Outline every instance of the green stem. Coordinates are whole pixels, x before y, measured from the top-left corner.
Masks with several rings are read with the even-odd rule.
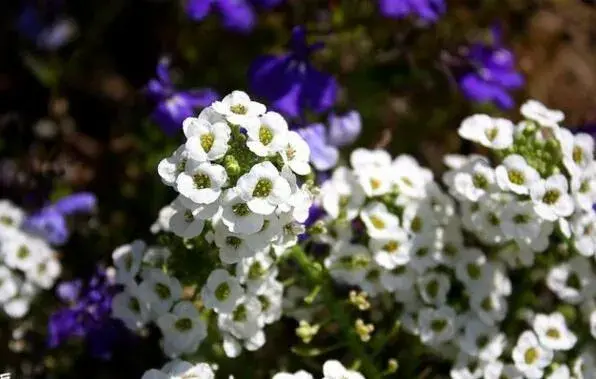
[[[348,310],[335,298],[331,281],[326,271],[324,271],[320,264],[311,260],[299,245],[291,249],[289,254],[299,265],[311,282],[321,286],[320,292],[334,319],[338,322],[340,330],[350,351],[360,362],[363,372],[368,379],[374,379],[381,378],[382,374],[366,351],[359,337],[355,331],[354,326],[350,319]]]

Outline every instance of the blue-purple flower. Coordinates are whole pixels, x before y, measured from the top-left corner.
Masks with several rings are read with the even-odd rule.
[[[254,6],[256,5],[266,8],[270,8],[281,3],[283,0],[188,0],[186,4],[186,11],[189,17],[195,21],[201,21],[208,16],[211,12],[216,11],[221,15],[224,26],[229,29],[240,32],[247,32],[253,29],[256,21],[256,16]]]
[[[58,49],[74,39],[77,33],[77,24],[71,19],[66,17],[60,16],[53,17],[53,21],[45,22],[38,8],[32,3],[26,3],[21,10],[16,22],[16,27],[21,34],[36,44],[37,47],[44,50],[53,51]],[[53,8],[54,13],[58,13],[62,5],[61,2],[54,1],[50,1],[48,7]]]
[[[523,86],[524,80],[521,74],[517,71],[513,54],[509,49],[503,47],[500,28],[492,27],[493,44],[477,43],[471,45],[463,56],[469,66],[469,70],[459,77],[460,88],[468,99],[479,102],[491,102],[503,109],[511,109],[514,105],[514,101],[509,92]]]
[[[28,231],[39,235],[51,244],[58,245],[64,244],[67,240],[70,234],[67,224],[66,217],[78,213],[91,213],[96,207],[97,200],[94,194],[85,192],[80,192],[62,198],[53,204],[47,206],[29,216],[25,221],[23,227]]]
[[[155,109],[152,114],[154,121],[159,124],[164,132],[170,136],[182,128],[182,122],[188,117],[194,116],[198,108],[206,107],[219,98],[218,94],[214,91],[210,89],[205,89],[178,91],[175,87],[171,79],[169,71],[170,62],[168,58],[162,58],[158,63],[156,72],[157,77],[150,80],[147,86],[147,90],[150,96],[157,104]]]
[[[48,325],[48,338],[47,343],[50,348],[55,348],[71,338],[84,338],[93,357],[109,358],[115,343],[121,340],[126,330],[119,321],[110,317],[112,298],[118,291],[117,286],[112,282],[103,269],[98,268],[92,277],[85,283],[80,279],[64,282],[57,287],[56,296],[67,305],[51,315]]]
[[[444,0],[379,0],[379,5],[381,13],[386,17],[393,18],[404,18],[413,15],[426,22],[433,22],[437,21],[441,14],[445,13],[445,5]]]
[[[256,95],[266,99],[270,102],[270,107],[290,117],[297,117],[302,115],[305,109],[309,109],[315,112],[324,112],[330,109],[335,102],[337,94],[337,82],[332,76],[318,70],[310,63],[311,54],[323,47],[323,43],[308,44],[306,40],[306,30],[302,27],[297,27],[293,30],[288,53],[280,56],[268,55],[258,58],[252,65],[249,71],[249,76],[251,91]]]
[[[320,123],[312,124],[303,128],[296,130],[305,140],[309,146],[311,152],[310,159],[314,167],[319,171],[324,171],[332,169],[337,163],[339,156],[338,148],[346,146],[354,142],[361,132],[361,119],[360,114],[356,111],[351,111],[343,115],[339,116],[333,113],[329,116],[329,131]]]

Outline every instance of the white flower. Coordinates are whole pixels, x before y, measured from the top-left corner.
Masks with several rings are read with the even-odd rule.
[[[508,155],[503,161],[502,164],[497,167],[495,171],[496,179],[497,183],[502,190],[507,191],[511,191],[520,195],[528,194],[531,186],[535,183],[539,181],[540,177],[539,173],[527,163],[525,159],[521,156],[516,154]]]
[[[386,206],[380,202],[371,202],[360,211],[360,216],[366,227],[369,236],[373,238],[378,238],[391,237],[392,235],[400,230],[399,223],[399,219],[388,211]]]
[[[590,332],[592,336],[592,337],[596,338],[596,310],[595,310],[591,312],[589,320]]]
[[[482,114],[478,114],[469,117],[464,120],[457,132],[462,138],[476,142],[486,147],[494,149],[504,149],[510,147],[513,142],[513,130],[514,126],[512,122],[506,119],[500,118],[491,118],[490,116]]]
[[[181,298],[183,291],[180,282],[174,277],[169,276],[159,269],[150,268],[143,271],[141,275],[143,280],[139,286],[140,296],[142,300],[150,305],[152,316],[156,318],[169,311],[175,301]]]
[[[176,187],[179,193],[188,198],[195,203],[200,204],[209,204],[215,202],[221,194],[222,188],[225,184],[228,178],[227,173],[221,165],[204,162],[200,163],[193,160],[189,160],[186,165],[185,171],[179,175],[176,181]]]
[[[520,110],[522,115],[528,119],[532,120],[537,122],[543,126],[550,127],[557,127],[559,123],[563,121],[565,117],[563,112],[556,110],[551,110],[547,108],[541,103],[535,100],[529,100],[523,104]]]
[[[455,172],[453,176],[453,183],[451,187],[453,194],[460,199],[464,199],[475,202],[479,200],[482,196],[490,192],[494,192],[497,188],[495,174],[494,170],[483,160],[478,160],[470,163],[469,166],[466,166],[460,171]]]
[[[571,304],[578,304],[588,297],[593,295],[594,291],[594,280],[595,280],[590,261],[583,257],[576,255],[569,261],[558,265],[551,268],[546,277],[546,283],[549,289],[555,293],[561,300]]]
[[[488,268],[489,264],[483,252],[477,248],[469,248],[462,253],[460,258],[456,264],[456,268],[455,272],[458,280],[466,285],[467,288],[478,290],[479,286],[485,286],[488,280]]]
[[[288,181],[281,176],[279,172],[271,162],[266,161],[253,166],[250,171],[239,178],[236,185],[236,190],[241,199],[245,201],[249,209],[253,212],[258,214],[267,215],[273,213],[278,205],[285,203],[291,194],[291,189]]]
[[[495,361],[488,364],[484,369],[484,379],[523,379],[523,375],[514,365],[508,364],[506,365],[499,361]]]
[[[212,161],[222,158],[227,152],[229,147],[228,143],[230,139],[231,131],[228,125],[224,122],[219,122],[212,124],[206,121],[197,118],[189,117],[183,121],[183,127],[188,138],[184,146],[188,152],[189,157],[199,162]]]
[[[201,206],[189,210],[184,204],[180,197],[172,202],[171,207],[176,211],[170,218],[168,225],[168,229],[179,237],[186,238],[192,238],[202,234],[205,221],[198,215],[205,209]]]
[[[228,271],[221,269],[217,269],[212,271],[201,291],[201,297],[206,308],[212,309],[218,313],[231,313],[236,306],[245,292],[236,278],[230,275]]]
[[[360,172],[361,170],[365,170],[372,167],[388,167],[391,163],[391,157],[387,151],[379,149],[371,150],[363,148],[357,148],[350,154],[350,164],[354,170]]]
[[[472,288],[468,287],[468,289],[472,290],[470,301],[470,307],[485,324],[489,325],[493,325],[503,320],[507,314],[508,304],[504,296],[496,291],[487,291],[486,287],[481,287],[477,288]]]
[[[332,247],[331,253],[324,261],[325,267],[329,270],[332,277],[337,281],[355,285],[363,281],[371,261],[370,253],[365,246],[358,244],[352,244],[346,241],[340,241]]]
[[[435,345],[449,341],[453,338],[455,331],[456,312],[450,307],[445,305],[436,309],[432,308],[424,308],[420,310],[418,317],[418,322],[420,330],[420,339],[424,344],[431,345]]]
[[[188,159],[189,153],[184,146],[180,146],[170,157],[162,159],[159,163],[157,169],[159,175],[163,183],[168,186],[175,186],[177,178],[180,173],[184,172]]]
[[[425,202],[409,202],[404,208],[402,216],[402,225],[405,231],[409,233],[409,235],[413,237],[419,235],[423,235],[428,234],[436,230],[436,219],[433,211],[429,204]]]
[[[18,229],[21,225],[25,217],[24,211],[16,206],[11,202],[7,200],[0,199],[0,237],[2,234],[2,230],[5,228],[13,228]]]
[[[116,269],[116,283],[126,284],[130,282],[133,282],[140,269],[142,260],[146,247],[145,241],[140,240],[136,240],[131,243],[117,247],[112,254],[112,259]]]
[[[58,260],[53,257],[47,257],[39,260],[32,269],[26,272],[27,279],[34,283],[40,287],[46,289],[50,289],[54,284],[56,280],[60,275],[62,270],[61,266]]]
[[[253,256],[257,252],[249,244],[247,240],[247,235],[238,234],[230,232],[226,226],[221,223],[216,223],[214,226],[214,240],[215,244],[219,249],[219,257],[222,262],[228,264],[233,264],[239,262],[241,258]],[[267,241],[258,240],[262,243],[260,249],[263,249],[267,247]]]
[[[280,152],[284,163],[289,166],[292,171],[299,175],[306,175],[311,172],[311,168],[309,164],[310,154],[310,148],[307,142],[295,131],[289,131],[287,137],[287,143]]]
[[[555,174],[544,180],[540,180],[532,185],[530,191],[530,195],[535,206],[535,210],[537,214],[546,220],[550,221],[554,221],[560,218],[566,217],[572,214],[574,209],[573,201],[568,193],[568,186],[567,179],[562,174]]]
[[[345,368],[339,361],[335,360],[327,360],[323,365],[323,379],[364,379],[363,375],[356,371],[350,370]]]
[[[171,312],[161,315],[157,320],[157,324],[161,330],[167,345],[173,348],[173,352],[178,354],[168,354],[171,356],[177,356],[183,353],[192,353],[196,351],[199,345],[207,335],[207,328],[205,323],[200,317],[200,315],[194,304],[188,301],[181,301],[175,305]]]
[[[537,314],[534,319],[533,324],[533,328],[541,343],[546,348],[552,350],[571,350],[577,341],[577,337],[569,330],[562,314],[558,312],[556,312],[549,315],[543,314]]]
[[[418,289],[421,297],[425,303],[437,306],[439,306],[445,303],[447,298],[447,294],[450,290],[451,284],[448,276],[444,274],[436,272],[428,272],[418,278],[417,281]]]
[[[547,379],[570,379],[571,377],[570,369],[567,365],[563,364],[564,365],[561,365],[553,371],[550,375],[545,378]]]
[[[477,319],[474,318],[470,320],[466,320],[464,328],[464,334],[460,341],[460,347],[467,353],[484,361],[492,362],[497,360],[499,356],[503,353],[507,341],[504,333],[499,332],[499,328],[495,326],[489,326]]]
[[[259,252],[252,257],[242,259],[236,266],[236,276],[241,283],[245,284],[250,291],[254,291],[266,283],[271,278],[277,276],[277,269],[272,258],[266,252]]]
[[[542,229],[541,224],[541,220],[535,212],[532,202],[528,201],[519,202],[513,201],[506,206],[501,216],[500,227],[507,238],[512,238],[519,243],[526,244],[530,244],[539,237]]]
[[[519,337],[516,345],[512,353],[512,357],[517,369],[521,371],[528,379],[537,379],[542,378],[544,369],[551,363],[553,356],[553,352],[541,346],[535,334],[530,331],[524,331]]]
[[[577,175],[572,176],[570,184],[571,189],[576,205],[578,208],[586,211],[592,209],[593,204],[596,203],[596,163],[592,163],[584,170]]]
[[[220,114],[226,117],[227,121],[232,124],[247,127],[255,125],[259,122],[258,117],[266,112],[266,107],[262,104],[251,100],[247,94],[241,91],[234,91],[225,97],[224,97],[222,101],[217,101],[213,103],[212,108]]]
[[[292,373],[282,372],[278,373],[274,375],[272,379],[313,379],[313,376],[309,373],[303,370],[301,370],[291,374]]]
[[[331,179],[327,181],[323,184],[321,189],[322,205],[326,212],[334,219],[340,218],[341,215],[347,220],[352,220],[357,216],[366,198],[365,194],[352,171],[344,167],[339,167],[333,173]]]
[[[161,370],[152,369],[145,372],[141,379],[215,379],[215,374],[209,364],[204,363],[192,364],[188,362],[179,360],[174,360],[163,366]]]
[[[242,296],[230,313],[220,313],[218,316],[218,326],[221,330],[226,331],[236,338],[241,339],[248,339],[260,332],[263,325],[263,320],[260,316],[262,310],[260,301],[255,296]]]
[[[282,151],[288,145],[288,125],[284,118],[279,114],[275,112],[268,112],[259,117],[259,124],[249,125],[246,126],[248,138],[246,144],[249,149],[258,156],[265,157],[270,156]]]
[[[411,156],[407,155],[399,155],[392,163],[388,171],[392,173],[393,179],[401,194],[408,198],[420,199],[425,197],[427,185],[432,181],[433,175],[431,171],[420,166],[418,162]]]
[[[18,292],[18,285],[20,284],[13,272],[5,266],[0,266],[0,304],[4,303],[10,299],[16,296]]]
[[[264,324],[271,324],[279,320],[282,315],[282,311],[283,293],[284,289],[283,284],[270,277],[268,280],[258,287],[254,294],[260,302],[262,311],[261,317]]]
[[[151,225],[150,229],[151,233],[156,234],[162,231],[166,232],[170,231],[169,229],[169,225],[171,217],[176,213],[176,209],[175,209],[169,204],[160,209],[157,220]]]
[[[589,134],[581,133],[574,135],[567,129],[561,129],[558,135],[563,155],[563,164],[572,177],[579,174],[591,164],[593,163],[594,151],[594,140]]]
[[[437,237],[436,232],[418,235],[411,241],[410,248],[410,260],[409,265],[418,273],[425,273],[428,269],[433,268],[439,265],[439,263],[436,258],[438,254],[438,249],[436,237]]]
[[[33,270],[39,259],[43,257],[48,257],[52,255],[52,252],[49,246],[42,240],[33,236],[19,232],[6,239],[0,245],[0,251],[3,255],[4,262],[8,267],[27,272],[28,271]]]
[[[390,166],[384,167],[376,167],[372,166],[364,170],[357,172],[358,181],[368,197],[372,197],[381,196],[388,193],[392,190],[392,182]]]
[[[390,270],[400,265],[404,265],[410,261],[410,251],[407,234],[402,229],[396,229],[391,235],[391,236],[379,238],[370,238],[368,246],[373,255],[374,260],[382,267]]]
[[[141,299],[139,288],[135,283],[129,283],[125,288],[125,290],[115,295],[112,301],[112,317],[121,320],[130,330],[137,330],[143,327],[150,319],[150,311],[148,303]]]
[[[222,221],[230,232],[241,234],[252,234],[258,232],[263,227],[264,219],[263,215],[252,212],[246,203],[239,197],[235,188],[233,188],[226,191],[222,199]]]
[[[596,252],[596,213],[592,210],[587,211],[589,212],[575,214],[571,227],[574,235],[573,242],[575,249],[582,255],[588,257],[593,256]]]

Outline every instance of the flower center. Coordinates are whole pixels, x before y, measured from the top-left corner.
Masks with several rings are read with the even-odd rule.
[[[508,177],[511,183],[518,185],[523,185],[525,182],[525,178],[522,172],[521,172],[517,170],[513,169],[508,171]]]
[[[500,220],[498,216],[493,212],[489,212],[487,215],[487,219],[490,224],[494,226],[498,226],[500,224]]]
[[[230,295],[231,293],[231,289],[228,283],[226,282],[222,282],[222,283],[218,285],[214,292],[214,294],[217,300],[221,302],[226,300]]]
[[[248,273],[248,278],[251,280],[256,280],[261,278],[264,276],[265,272],[260,262],[254,262],[250,267]]]
[[[470,278],[474,280],[478,280],[479,279],[481,275],[481,271],[480,267],[476,264],[475,263],[471,263],[467,265],[467,272]]]
[[[421,218],[419,216],[415,216],[417,217],[414,217],[411,223],[411,230],[416,233],[417,233],[421,231],[423,226],[423,222]]]
[[[242,216],[240,217],[247,216],[250,212],[250,211],[248,207],[245,203],[240,203],[233,205],[232,208],[233,213],[237,216]]]
[[[273,139],[274,136],[272,130],[268,127],[264,125],[262,125],[259,130],[259,139],[262,144],[266,146],[270,144]]]
[[[473,184],[476,188],[485,189],[488,187],[488,181],[484,175],[477,173],[473,175],[472,180]]]
[[[530,218],[531,217],[527,214],[516,214],[513,218],[514,223],[517,224],[526,224],[529,222]]]
[[[447,321],[443,319],[436,319],[431,322],[431,329],[435,332],[440,332],[445,329],[445,328],[447,325]]]
[[[368,272],[366,276],[366,279],[372,282],[377,282],[380,277],[380,271],[376,269],[373,269]]]
[[[574,162],[579,164],[580,163],[583,161],[583,156],[584,156],[582,148],[578,146],[574,146],[572,153],[572,158]]]
[[[176,321],[174,325],[177,330],[183,332],[192,329],[193,324],[192,321],[188,318],[181,318]]]
[[[590,189],[590,184],[589,180],[583,180],[580,185],[579,192],[581,193],[585,193],[589,191]]]
[[[236,104],[229,107],[231,112],[236,114],[243,115],[247,113],[248,111],[247,107],[241,104]]]
[[[124,261],[125,268],[127,271],[131,271],[132,270],[133,262],[132,253],[131,255],[130,253],[125,256]]]
[[[295,158],[296,152],[296,148],[295,150],[292,146],[288,145],[288,146],[286,149],[286,155],[288,159],[288,160],[292,160]]]
[[[383,229],[385,228],[385,224],[383,220],[382,219],[374,215],[370,217],[370,220],[374,227],[378,229]]]
[[[140,313],[140,304],[137,298],[133,297],[131,297],[128,303],[128,305],[129,309],[136,313]]]
[[[211,186],[211,180],[209,176],[203,173],[199,173],[199,174],[194,175],[193,179],[196,187],[197,189],[201,189],[210,188]]]
[[[244,304],[240,304],[233,312],[233,320],[237,322],[241,322],[246,321],[247,317],[247,310],[245,305]]]
[[[401,181],[409,187],[413,187],[413,182],[407,177],[401,177]]]
[[[371,178],[370,180],[370,184],[372,189],[375,190],[379,189],[381,185],[381,181],[375,178]]]
[[[154,290],[158,297],[163,300],[167,299],[171,296],[171,292],[168,286],[162,283],[156,283],[154,287]]]
[[[432,298],[436,298],[438,294],[439,286],[438,282],[435,280],[433,280],[426,284],[426,290],[427,294],[431,296]]]
[[[20,246],[17,252],[17,257],[20,259],[26,259],[30,254],[30,253],[29,249],[25,246]]]
[[[488,140],[492,142],[497,136],[498,134],[498,129],[496,128],[487,128],[484,133]]]
[[[201,146],[205,152],[209,152],[211,149],[214,143],[214,135],[211,133],[206,133],[202,135],[201,134],[200,141]]]
[[[535,362],[536,362],[539,357],[539,353],[537,349],[534,347],[530,347],[532,348],[527,349],[524,354],[524,360],[526,364],[531,365]]]
[[[270,308],[271,304],[270,299],[263,295],[258,295],[258,300],[260,301],[261,305],[263,311],[267,311]]]
[[[548,205],[551,205],[556,203],[560,196],[560,191],[559,191],[555,189],[551,189],[551,190],[546,191],[542,199],[543,202]]]
[[[238,238],[240,237],[233,236],[229,236],[227,237],[226,238],[226,244],[236,249],[242,244],[242,239]]]
[[[452,257],[456,256],[458,249],[453,244],[449,243],[445,245],[444,250],[445,255]]]
[[[176,169],[177,173],[180,173],[184,171],[185,170],[186,162],[187,164],[187,159],[180,159],[180,160],[176,165]]]
[[[253,196],[255,197],[259,197],[261,198],[269,196],[273,188],[273,184],[271,180],[262,178],[264,179],[259,179],[253,191]]]
[[[549,328],[548,330],[547,328],[546,335],[549,337],[554,339],[558,339],[562,336],[561,335],[560,331],[555,328]]]
[[[388,252],[391,253],[395,253],[400,246],[400,244],[396,241],[392,240],[383,246],[383,249]]]
[[[483,348],[488,344],[489,340],[488,336],[484,335],[480,336],[476,339],[476,344],[479,348]]]
[[[44,262],[40,263],[39,263],[37,267],[37,270],[39,274],[44,274],[46,272],[47,268],[47,264]]]
[[[427,248],[421,248],[417,250],[415,254],[417,257],[422,258],[426,257],[428,255],[429,249]]]
[[[191,211],[190,210],[186,210],[184,213],[184,220],[188,223],[190,223],[194,221],[194,217]]]
[[[6,225],[9,226],[13,225],[13,221],[10,217],[6,216],[0,216],[0,224]]]
[[[582,287],[580,279],[578,275],[574,272],[573,272],[569,274],[569,275],[566,282],[566,286],[579,290]]]
[[[489,312],[493,310],[493,302],[491,297],[485,297],[480,304],[481,308],[486,311]]]

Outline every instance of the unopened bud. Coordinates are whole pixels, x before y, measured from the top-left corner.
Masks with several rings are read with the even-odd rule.
[[[360,338],[363,342],[368,342],[371,338],[371,334],[374,330],[374,325],[372,324],[365,324],[362,319],[358,319],[357,321],[356,319],[355,327],[356,331]]]
[[[316,325],[310,325],[306,320],[300,320],[299,326],[296,330],[296,334],[305,344],[309,344],[319,331],[320,326],[315,324]]]

